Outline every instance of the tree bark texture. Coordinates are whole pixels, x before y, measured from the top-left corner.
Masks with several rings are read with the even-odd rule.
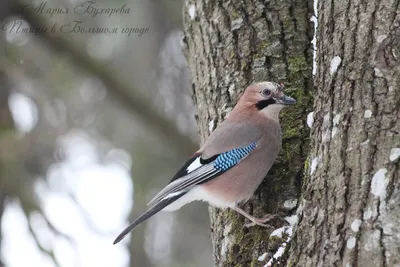
[[[184,13],[184,28],[185,34],[182,41],[192,75],[194,100],[197,107],[197,119],[202,142],[209,134],[226,116],[236,103],[238,98],[246,87],[254,82],[267,81],[284,82],[287,93],[298,100],[298,105],[287,109],[282,116],[282,123],[284,136],[282,150],[276,163],[252,199],[244,205],[244,209],[256,216],[261,217],[267,213],[278,213],[284,216],[294,212],[295,206],[286,208],[284,202],[298,199],[304,163],[307,153],[309,134],[305,119],[312,105],[312,52],[311,41],[313,37],[313,27],[310,21],[313,11],[313,1],[295,0],[248,1],[226,0],[190,0],[185,2]],[[244,228],[245,219],[233,211],[210,208],[210,212],[215,266],[263,266],[276,251],[282,241],[280,238],[270,237],[271,230],[259,227]],[[266,260],[258,261],[258,257],[267,252]]]
[[[399,0],[377,0],[362,1],[354,0],[319,1],[318,14],[317,47],[317,62],[314,122],[311,132],[311,150],[298,213],[299,217],[299,225],[291,245],[287,266],[357,266],[370,267],[387,266],[400,267],[400,188],[399,159],[395,157],[400,145],[400,60]]]

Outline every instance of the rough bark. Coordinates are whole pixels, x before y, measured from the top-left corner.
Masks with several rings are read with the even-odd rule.
[[[284,201],[297,199],[306,155],[309,132],[305,124],[306,115],[312,104],[311,96],[312,90],[312,59],[311,40],[314,32],[309,18],[313,15],[312,1],[296,0],[247,1],[225,0],[190,0],[185,2],[184,15],[185,36],[182,41],[192,75],[194,99],[197,109],[197,118],[202,142],[214,128],[221,122],[236,103],[238,97],[249,84],[267,80],[285,83],[288,94],[295,97],[299,103],[296,107],[287,109],[282,116],[284,137],[282,151],[275,165],[254,196],[243,208],[260,217],[267,213],[279,213],[285,216],[292,211],[284,207]],[[272,256],[282,240],[270,236],[271,231],[264,228],[256,227],[248,229],[244,227],[244,218],[233,211],[210,208],[215,266],[265,266],[265,261],[258,262],[257,258],[266,252]]]
[[[400,63],[399,59],[400,39],[399,21],[400,22],[399,0],[380,1],[333,0],[320,2],[318,9],[317,54],[317,65],[314,122],[311,133],[311,148],[306,181],[305,179],[299,212],[300,222],[296,235],[292,243],[288,266],[400,266],[400,188],[399,159],[390,158],[390,151],[395,147],[400,148]],[[336,71],[332,62],[335,56],[340,57],[341,61]]]

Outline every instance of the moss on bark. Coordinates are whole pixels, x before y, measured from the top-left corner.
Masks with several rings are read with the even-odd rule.
[[[202,141],[210,134],[209,123],[218,124],[223,120],[227,112],[236,104],[236,100],[247,86],[253,83],[268,80],[284,83],[288,94],[296,98],[298,102],[296,106],[286,109],[282,114],[283,142],[282,150],[275,164],[264,181],[250,201],[243,207],[254,215],[261,217],[267,213],[289,214],[283,204],[286,200],[298,198],[305,157],[307,153],[309,134],[305,121],[306,116],[312,104],[312,52],[311,42],[313,28],[309,19],[313,13],[311,1],[273,0],[268,2],[253,0],[249,1],[217,0],[188,0],[184,9],[185,39],[187,43],[185,50],[193,78],[194,100],[197,105],[197,117]],[[258,257],[268,251],[267,262],[284,240],[270,235],[272,230],[260,227],[244,228],[245,219],[233,211],[210,208],[215,266],[263,266],[266,262],[259,262]],[[191,17],[188,12],[189,7],[196,9],[196,18]]]

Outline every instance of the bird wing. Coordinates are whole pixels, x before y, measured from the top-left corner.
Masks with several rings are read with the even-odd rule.
[[[191,158],[186,163],[177,174],[184,172],[187,172],[187,174],[174,180],[156,195],[149,203],[149,209],[122,231],[115,240],[114,244],[119,242],[132,230],[137,226],[148,219],[161,210],[187,193],[193,187],[208,181],[220,175],[234,166],[249,155],[252,151],[256,149],[257,144],[256,140],[246,146],[230,150],[216,155],[210,158],[205,160],[201,158],[202,154],[196,154]]]
[[[213,131],[199,151],[202,153],[202,159],[210,158],[215,155],[237,148],[246,146],[256,141],[260,140],[264,132],[260,125],[250,122],[233,123],[226,119],[218,128]]]
[[[206,159],[202,159],[202,154],[194,156],[190,161],[191,162],[186,169],[187,174],[172,181],[151,200],[148,205],[152,206],[163,200],[174,197],[178,195],[182,196],[195,186],[206,182],[222,174],[237,164],[251,153],[257,147],[257,142],[255,141],[245,146],[233,149],[213,156],[213,157]]]
[[[156,195],[149,203],[149,209],[122,231],[115,240],[114,244],[119,242],[134,228],[151,217],[158,212],[187,193],[192,188],[197,185],[204,183],[224,173],[244,159],[256,149],[258,140],[262,137],[262,131],[254,126],[243,124],[239,125],[231,124],[225,120],[210,136],[204,146],[185,163],[172,179],[169,184]]]
[[[262,137],[262,131],[254,126],[239,124],[234,124],[224,121],[210,136],[204,146],[185,163],[172,179],[169,184],[156,195],[148,204],[150,206],[154,205],[161,200],[179,195],[183,195],[195,186],[206,182],[220,175],[234,166],[246,157],[256,148],[257,142]]]

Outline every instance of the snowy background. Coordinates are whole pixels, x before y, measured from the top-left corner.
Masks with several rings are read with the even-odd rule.
[[[130,8],[129,14],[98,15],[72,13],[73,8],[87,2],[78,0],[16,1],[35,8],[46,4],[42,11],[29,12],[31,16],[39,18],[49,25],[65,25],[74,20],[82,21],[82,27],[103,28],[141,27],[150,29],[141,36],[134,35],[92,33],[68,34],[57,31],[53,34],[66,38],[77,49],[88,55],[94,63],[122,81],[130,90],[123,92],[126,96],[140,96],[155,113],[160,114],[175,127],[177,132],[192,142],[192,147],[172,147],[154,126],[156,122],[143,119],[143,114],[117,96],[115,88],[107,86],[94,72],[77,64],[70,53],[33,33],[23,33],[15,28],[8,28],[3,25],[18,25],[26,30],[35,27],[26,21],[24,13],[2,16],[0,64],[0,160],[1,204],[4,208],[1,219],[1,263],[8,267],[30,266],[35,267],[111,266],[116,267],[139,266],[168,266],[181,267],[212,266],[211,245],[207,205],[198,203],[175,213],[161,213],[139,228],[117,245],[111,245],[117,234],[145,209],[147,203],[171,178],[198,142],[193,103],[191,97],[188,68],[181,50],[182,24],[182,2],[137,0],[125,1],[96,1],[95,6],[99,8]],[[46,14],[60,8],[70,8],[67,14]],[[6,10],[6,6],[0,6],[0,10]]]

